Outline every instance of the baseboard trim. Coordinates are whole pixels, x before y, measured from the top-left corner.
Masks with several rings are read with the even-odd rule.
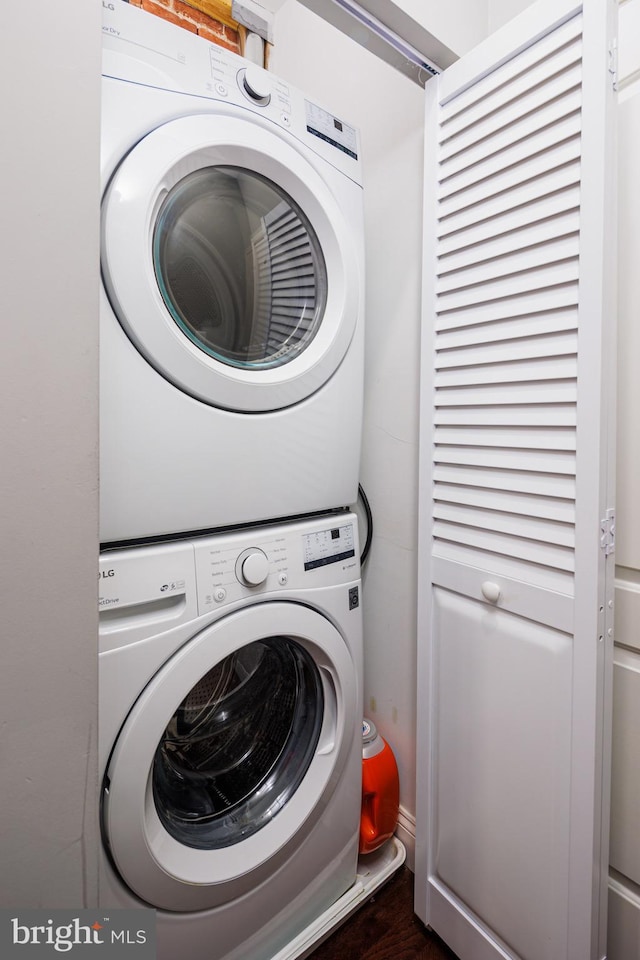
[[[415,861],[416,821],[415,816],[402,806],[400,806],[397,825],[395,833],[398,838],[403,844],[406,850],[406,864],[412,872],[415,872]]]

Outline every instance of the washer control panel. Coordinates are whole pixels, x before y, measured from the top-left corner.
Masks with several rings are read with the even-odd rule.
[[[302,521],[273,527],[256,529],[255,534],[247,530],[194,542],[199,615],[243,598],[314,587],[330,586],[359,579],[360,571],[357,532],[357,518],[352,513],[335,517]]]

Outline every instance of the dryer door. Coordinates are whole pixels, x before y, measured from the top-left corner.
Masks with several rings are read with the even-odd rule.
[[[303,841],[324,811],[343,773],[358,726],[358,678],[344,638],[326,618],[307,607],[291,602],[267,602],[246,608],[206,628],[175,654],[152,679],[130,712],[118,738],[107,769],[103,793],[103,829],[105,842],[121,878],[139,897],[157,908],[191,911],[220,905],[247,892],[273,874]],[[353,789],[354,831],[358,822],[359,790]]]
[[[360,259],[342,207],[317,169],[292,145],[267,128],[238,117],[205,115],[177,118],[152,131],[126,156],[112,179],[103,204],[102,266],[105,286],[114,311],[130,339],[159,373],[189,395],[214,406],[244,412],[276,410],[300,401],[318,390],[337,369],[353,337],[360,304]],[[360,203],[361,189],[336,172],[346,192]]]

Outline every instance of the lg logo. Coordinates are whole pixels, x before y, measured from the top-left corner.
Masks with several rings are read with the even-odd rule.
[[[114,4],[109,2],[105,2],[105,0],[102,0],[102,5],[103,7],[112,11],[115,11],[115,6]]]
[[[103,579],[110,578],[115,576],[115,571],[112,567],[112,569],[104,570],[98,572],[98,580]]]

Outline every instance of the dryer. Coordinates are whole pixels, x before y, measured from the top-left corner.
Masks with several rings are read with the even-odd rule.
[[[363,224],[360,149],[357,131],[272,75],[237,56],[120,0],[104,5],[102,152],[102,278],[100,351],[101,441],[101,542],[113,544],[319,512],[356,503],[360,457],[363,372]]]
[[[173,960],[184,953],[197,960],[268,960],[343,895],[356,879],[361,791],[362,642],[357,517],[345,513],[184,541],[103,552],[100,558],[99,754],[102,789],[102,843],[100,902],[103,907],[157,907],[159,960]]]

